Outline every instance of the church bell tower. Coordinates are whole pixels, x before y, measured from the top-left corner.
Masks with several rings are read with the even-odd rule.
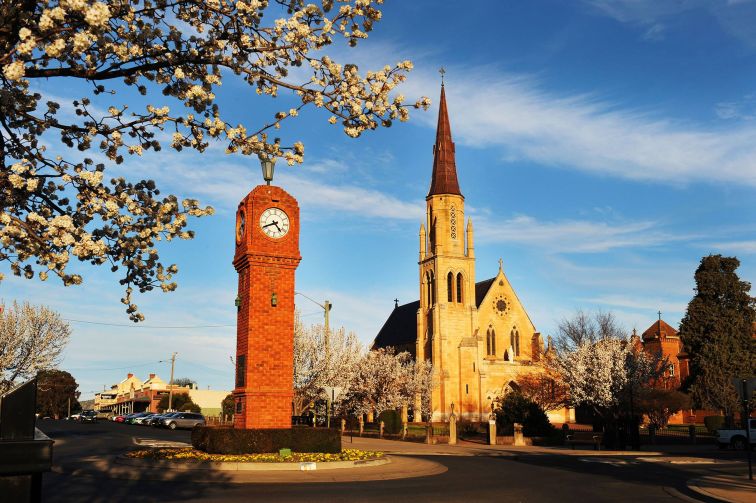
[[[470,390],[478,380],[463,384],[459,369],[466,367],[475,368],[477,341],[468,334],[473,334],[477,325],[477,311],[475,297],[475,265],[472,222],[469,218],[465,228],[465,200],[459,188],[455,158],[455,145],[452,138],[444,87],[442,83],[430,190],[426,198],[426,221],[420,228],[419,272],[420,278],[420,305],[417,315],[417,331],[416,352],[417,358],[432,361],[439,384],[434,390],[432,399],[433,421],[447,418],[453,402],[458,412],[478,410],[478,390]]]

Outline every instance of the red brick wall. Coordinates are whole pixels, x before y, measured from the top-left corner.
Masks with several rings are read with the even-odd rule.
[[[237,363],[240,355],[246,357],[245,385],[234,389],[234,395],[241,404],[241,413],[235,414],[235,426],[241,428],[288,428],[291,424],[291,404],[293,396],[293,348],[295,271],[301,258],[298,245],[299,231],[299,210],[296,200],[280,188],[262,185],[255,188],[241,203],[238,211],[245,211],[246,227],[244,235],[236,250],[234,265],[239,275],[239,295],[241,302],[237,320]],[[279,207],[289,215],[290,229],[287,235],[279,239],[271,239],[260,231],[259,222],[260,214],[269,207]],[[273,292],[277,300],[276,306],[271,305]]]

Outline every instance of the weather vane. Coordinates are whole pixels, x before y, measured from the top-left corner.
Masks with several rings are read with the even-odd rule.
[[[439,70],[439,72],[441,76],[442,82],[442,86],[444,83],[444,76],[446,72],[444,68],[442,66]]]

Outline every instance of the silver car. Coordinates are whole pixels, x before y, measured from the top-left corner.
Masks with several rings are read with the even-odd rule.
[[[179,428],[192,428],[196,426],[203,426],[206,424],[204,416],[202,414],[189,412],[184,412],[175,414],[170,417],[167,417],[162,420],[162,426],[166,427],[172,430]]]

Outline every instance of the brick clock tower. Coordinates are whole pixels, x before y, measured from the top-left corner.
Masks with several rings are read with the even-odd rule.
[[[236,216],[236,249],[233,264],[238,273],[236,374],[234,392],[235,406],[234,427],[239,428],[290,428],[293,392],[293,348],[295,271],[301,259],[299,248],[299,208],[296,199],[278,186],[260,185],[253,189],[239,204]]]

